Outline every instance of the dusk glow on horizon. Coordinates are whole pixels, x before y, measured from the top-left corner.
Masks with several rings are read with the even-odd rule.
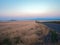
[[[0,20],[4,19],[3,20],[6,18],[9,19],[10,18],[10,19],[13,18],[17,18],[19,17],[24,18],[28,18],[26,19],[31,18],[47,18],[45,19],[49,18],[53,18],[51,19],[56,18],[60,19],[59,16],[60,18],[60,0],[0,0],[0,13],[1,11],[0,16]],[[8,17],[9,17],[9,18],[8,18]]]

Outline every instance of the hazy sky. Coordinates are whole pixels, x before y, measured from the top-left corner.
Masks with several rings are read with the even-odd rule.
[[[18,18],[47,18],[45,19],[50,18],[59,18],[60,20],[59,16],[60,18],[60,0],[0,0],[0,20],[3,19],[7,19],[11,18],[9,19],[13,18],[15,19]]]

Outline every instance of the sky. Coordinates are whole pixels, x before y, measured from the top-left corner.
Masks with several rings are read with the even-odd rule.
[[[4,20],[15,19],[19,20],[26,19],[33,19],[37,18],[46,19],[60,19],[60,0],[0,0],[0,20]]]

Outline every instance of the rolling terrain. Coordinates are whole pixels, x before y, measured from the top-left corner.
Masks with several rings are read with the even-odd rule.
[[[49,28],[45,25],[44,24],[33,21],[15,21],[11,22],[2,22],[4,23],[0,22],[0,45],[45,45],[45,43],[46,39],[45,39],[49,33],[51,29]],[[49,44],[46,45],[51,45],[48,41]],[[58,44],[57,43],[57,45],[58,45]]]

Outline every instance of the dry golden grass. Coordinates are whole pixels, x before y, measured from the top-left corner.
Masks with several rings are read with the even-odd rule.
[[[34,22],[36,21],[18,21],[16,22],[10,22],[0,23],[0,44],[3,45],[35,45],[36,43],[43,43],[45,41],[43,40],[45,35],[46,37],[49,32],[49,28],[46,26],[40,23],[41,24]],[[3,41],[5,41],[9,42],[7,43]],[[40,45],[41,44],[39,44],[39,45]]]

